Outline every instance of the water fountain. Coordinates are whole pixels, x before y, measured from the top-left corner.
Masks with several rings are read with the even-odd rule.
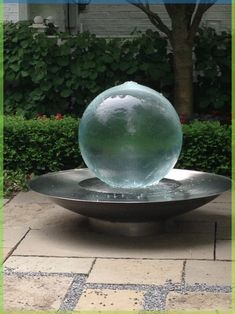
[[[181,126],[178,116],[170,102],[162,95],[151,89],[133,82],[128,82],[109,89],[97,96],[86,109],[80,122],[79,141],[82,156],[88,168],[68,170],[46,174],[30,181],[30,189],[49,197],[54,202],[63,207],[87,217],[92,228],[96,230],[116,234],[135,236],[145,235],[163,231],[166,220],[172,217],[197,208],[209,202],[230,188],[231,183],[230,179],[223,176],[197,171],[173,169],[180,154],[182,143],[182,133]]]

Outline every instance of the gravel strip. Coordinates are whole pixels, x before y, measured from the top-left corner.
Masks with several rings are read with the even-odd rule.
[[[79,300],[82,293],[84,289],[86,278],[88,276],[82,275],[76,275],[74,279],[69,288],[62,303],[60,307],[59,312],[70,311],[72,311],[75,307]]]
[[[130,290],[141,291],[149,289],[149,285],[150,286],[152,285],[132,284],[104,284],[90,283],[86,283],[85,287],[91,289],[104,289],[121,290]]]
[[[165,308],[165,304],[167,295],[169,291],[163,287],[152,287],[154,286],[150,287],[144,297],[144,310],[147,311],[160,310],[164,310]]]
[[[36,276],[46,276],[50,277],[51,276],[68,277],[73,277],[79,274],[75,273],[59,273],[53,272],[55,273],[49,272],[51,273],[45,272],[20,272],[14,271],[14,269],[8,267],[4,267],[4,275],[21,277]]]

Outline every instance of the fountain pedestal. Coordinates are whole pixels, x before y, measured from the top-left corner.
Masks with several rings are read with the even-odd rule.
[[[100,220],[102,219],[89,218],[89,224],[92,230],[103,233],[108,233],[106,234],[125,236],[131,237],[142,236],[148,236],[154,234],[163,233],[165,230],[165,223],[164,221],[148,222],[119,222]]]

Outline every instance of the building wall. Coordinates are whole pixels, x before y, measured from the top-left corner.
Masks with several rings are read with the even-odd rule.
[[[146,15],[137,8],[130,4],[114,5],[113,4],[105,5],[89,4],[84,11],[80,12],[78,17],[76,9],[77,11],[76,5],[70,5],[70,25],[72,30],[76,33],[76,29],[88,30],[100,36],[130,36],[133,31],[144,31],[150,28],[155,29],[149,21]],[[22,4],[17,3],[13,4],[4,4],[4,19],[14,21],[29,19],[33,19],[36,15],[40,15],[44,18],[49,16],[53,16],[60,31],[64,31],[67,24],[67,6],[64,4]],[[231,30],[231,5],[218,5],[214,4],[205,14],[202,23],[207,26],[211,26],[218,31],[225,30]],[[169,26],[170,22],[168,15],[163,5],[154,5],[153,7],[156,12],[158,12],[163,21]]]
[[[203,20],[205,25],[210,26],[214,28],[218,31],[226,30],[227,31],[231,31],[231,17],[232,19],[231,12],[231,5],[224,5],[216,4],[218,5],[213,5],[204,15],[204,16]]]
[[[19,19],[19,5],[18,3],[14,3],[6,4],[5,2],[4,7],[4,20],[7,21],[17,22]]]
[[[122,35],[127,36],[131,34],[135,29],[143,31],[150,28],[155,29],[149,21],[146,15],[139,9],[134,6],[129,4],[123,5],[96,5],[90,4],[80,15],[80,23],[82,23],[84,30],[88,30],[98,35],[104,36],[115,35],[117,36]],[[214,27],[218,30],[231,30],[231,5],[213,5],[204,16],[202,23],[205,25]],[[163,5],[153,5],[154,11],[158,12],[163,21],[169,26],[170,22],[168,15]]]

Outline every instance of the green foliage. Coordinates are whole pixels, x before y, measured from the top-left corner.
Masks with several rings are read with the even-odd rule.
[[[206,112],[209,110],[223,111],[228,113],[231,109],[231,58],[231,35],[225,32],[218,34],[211,28],[204,28],[199,30],[198,36],[196,37],[195,50],[196,57],[195,68],[197,72],[197,82],[195,85],[195,104],[197,104],[197,111]]]
[[[61,120],[50,119],[30,120],[25,120],[20,117],[6,117],[4,124],[4,166],[6,170],[11,170],[16,171],[20,170],[27,174],[33,173],[37,175],[43,173],[53,171],[78,167],[82,162],[78,146],[78,120],[71,118],[65,118]]]
[[[63,114],[70,113],[81,115],[87,105],[97,94],[110,87],[128,80],[133,80],[151,86],[160,91],[167,93],[173,81],[172,72],[167,57],[167,41],[156,32],[148,31],[139,37],[129,40],[114,39],[106,40],[87,33],[74,37],[69,37],[62,33],[54,38],[49,38],[44,34],[33,34],[33,30],[20,23],[14,24],[10,23],[5,26],[4,46],[5,60],[5,114],[19,114],[29,118],[35,117],[38,112],[50,115],[59,112]]]
[[[31,120],[27,120],[17,117],[8,117],[5,119],[4,132],[5,140],[4,153],[4,166],[7,171],[20,171],[29,175],[33,173],[37,175],[47,172],[73,168],[78,167],[82,164],[82,159],[79,152],[77,131],[79,123],[77,119],[71,118],[65,118],[61,120],[49,119]],[[212,172],[224,175],[230,175],[231,163],[231,127],[226,125],[222,125],[218,122],[195,122],[188,125],[183,125],[183,133],[184,135],[182,152],[176,167],[190,169]]]
[[[218,174],[230,176],[231,174],[231,126],[226,125],[222,125],[218,122],[195,122],[188,125],[183,125],[183,148],[179,159],[176,167],[180,168],[198,170],[202,171],[211,172]]]
[[[109,87],[131,80],[151,87],[161,92],[172,101],[173,97],[173,85],[174,79],[173,75],[172,54],[167,49],[167,40],[156,31],[150,30],[131,39],[110,39],[98,38],[94,35],[87,33],[74,37],[63,34],[58,34],[53,38],[49,38],[44,34],[35,35],[34,30],[28,28],[28,23],[6,23],[4,30],[4,52],[5,58],[4,62],[5,78],[5,113],[22,115],[28,118],[35,117],[38,112],[50,115],[58,113],[81,115],[89,102],[98,94]],[[231,36],[227,33],[218,34],[210,27],[199,30],[195,45],[195,61],[196,79],[194,90],[196,111],[204,113],[213,110],[229,113],[231,101],[230,97],[231,83]]]
[[[26,191],[28,188],[28,177],[25,173],[25,172],[18,170],[19,171],[5,170],[4,173],[4,197],[10,197],[20,191]]]

